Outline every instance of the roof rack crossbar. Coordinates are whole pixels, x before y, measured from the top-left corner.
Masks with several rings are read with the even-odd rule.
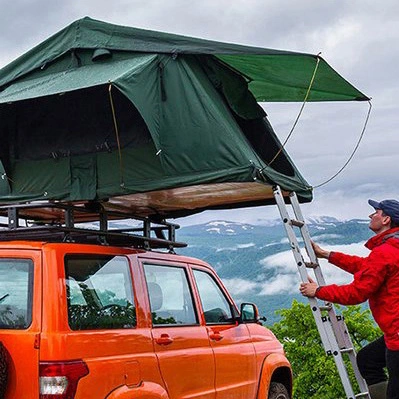
[[[153,220],[116,210],[107,210],[102,206],[96,203],[81,203],[77,204],[63,203],[42,202],[38,203],[17,204],[6,206],[0,206],[0,216],[8,216],[8,225],[0,224],[0,241],[12,239],[36,240],[40,238],[47,241],[61,240],[66,241],[89,242],[96,241],[104,245],[133,245],[147,249],[156,248],[165,248],[173,251],[173,247],[185,247],[185,243],[177,242],[175,231],[181,226],[162,220]],[[127,221],[141,222],[142,226],[129,227],[125,228],[112,227],[109,222],[117,223],[122,220]],[[19,220],[24,220],[31,225],[25,227],[20,226]],[[89,227],[84,223],[95,222],[98,228]]]

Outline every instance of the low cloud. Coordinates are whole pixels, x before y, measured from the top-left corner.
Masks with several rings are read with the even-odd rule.
[[[216,249],[216,252],[231,251],[236,251],[239,249],[243,249],[250,248],[255,246],[255,243],[251,242],[251,243],[240,244],[234,245],[236,246],[220,248]]]
[[[270,295],[288,293],[297,293],[300,282],[300,276],[292,251],[284,251],[264,258],[261,262],[264,269],[275,269],[277,274],[272,278],[266,281],[260,283],[260,288],[259,295]],[[327,260],[321,259],[319,262],[326,284],[349,284],[352,280],[352,276],[348,273],[333,265],[329,264]],[[321,241],[320,243],[324,248],[331,251],[348,253],[352,255],[367,256],[369,252],[365,247],[363,243],[356,243],[345,245],[324,245]],[[314,280],[315,277],[312,269],[308,269],[308,273]]]
[[[281,273],[282,271],[284,274],[291,273],[297,273],[297,267],[291,250],[288,251],[280,252],[269,256],[265,258],[260,261],[261,265],[266,269],[272,269],[276,270]]]
[[[230,279],[223,279],[224,284],[232,295],[234,297],[235,297],[249,293],[259,288],[259,283],[253,281],[242,279],[237,278],[234,278]]]
[[[295,292],[298,288],[299,284],[299,277],[295,274],[280,274],[272,279],[262,284],[261,290],[258,295],[273,295],[278,294],[291,293]]]

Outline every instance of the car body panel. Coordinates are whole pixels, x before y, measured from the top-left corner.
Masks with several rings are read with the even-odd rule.
[[[146,398],[151,399],[204,398],[208,399],[237,398],[267,398],[268,387],[280,368],[286,370],[286,387],[290,389],[291,370],[281,345],[270,331],[256,323],[239,323],[237,307],[215,272],[207,263],[197,259],[173,254],[110,246],[67,243],[19,242],[0,243],[0,258],[31,259],[34,266],[32,322],[28,328],[21,330],[0,329],[0,338],[10,355],[9,380],[5,399],[39,398],[39,362],[64,362],[76,360],[83,361],[90,372],[79,380],[74,399],[123,399]],[[66,259],[71,256],[80,257],[106,257],[123,260],[130,274],[137,324],[121,328],[71,329],[67,299],[70,295],[67,285]],[[146,264],[174,267],[184,271],[196,315],[196,322],[188,325],[153,325],[153,318],[144,268]],[[194,270],[201,270],[210,275],[228,302],[233,316],[231,321],[220,323],[206,323],[200,295],[194,275]]]
[[[33,249],[26,249],[22,246],[17,246],[16,249],[2,249],[0,252],[0,259],[29,259],[33,261],[33,282],[32,321],[28,329],[0,329],[0,341],[2,341],[9,355],[8,390],[7,399],[19,399],[25,397],[30,397],[34,398],[38,391],[38,365],[40,354],[39,348],[42,313],[42,267],[41,269],[42,256],[41,251]]]

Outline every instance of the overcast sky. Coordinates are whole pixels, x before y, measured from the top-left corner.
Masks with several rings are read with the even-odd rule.
[[[328,184],[314,191],[314,202],[303,207],[304,215],[329,215],[341,218],[366,217],[371,211],[366,199],[399,198],[397,188],[399,179],[397,171],[399,140],[397,125],[398,117],[396,98],[398,83],[399,3],[394,0],[373,1],[369,0],[326,1],[308,0],[295,1],[243,0],[203,0],[199,1],[179,0],[149,0],[145,1],[123,0],[70,0],[63,2],[48,0],[0,0],[2,11],[0,15],[0,68],[74,20],[87,16],[113,23],[222,41],[316,54],[321,52],[324,59],[343,76],[364,93],[372,98],[373,107],[369,124],[356,155],[341,175]],[[307,181],[314,186],[323,182],[340,169],[351,153],[360,135],[369,108],[366,102],[307,104],[297,127],[287,146],[288,152]],[[301,104],[265,104],[264,109],[282,142],[290,130]],[[221,212],[206,212],[187,220],[192,221],[204,221],[217,218],[250,222],[260,218],[277,217],[275,206],[253,210]]]

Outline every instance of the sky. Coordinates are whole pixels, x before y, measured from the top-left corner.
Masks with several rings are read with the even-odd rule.
[[[132,0],[69,0],[62,2],[47,0],[1,0],[2,10],[0,14],[0,68],[75,20],[85,16],[113,23],[227,42],[316,54],[320,52],[323,58],[335,69],[362,92],[372,98],[371,116],[358,150],[346,169],[335,179],[314,191],[314,201],[302,207],[305,216],[318,215],[334,216],[341,219],[366,218],[373,211],[367,204],[367,199],[399,198],[397,189],[399,178],[396,168],[398,160],[399,137],[397,133],[398,107],[395,98],[399,83],[397,76],[399,32],[399,3],[394,0],[373,1],[367,0],[303,0],[299,1],[245,0],[204,0],[200,1],[178,0],[161,1],[157,0],[138,1]],[[313,186],[321,184],[337,172],[349,158],[361,134],[368,110],[368,102],[346,102],[342,103],[307,103],[286,149],[306,180]],[[220,219],[258,223],[278,215],[276,207],[271,206],[235,211],[208,211],[179,221],[181,225]],[[274,104],[262,103],[279,138],[284,141],[290,130],[302,104]]]

